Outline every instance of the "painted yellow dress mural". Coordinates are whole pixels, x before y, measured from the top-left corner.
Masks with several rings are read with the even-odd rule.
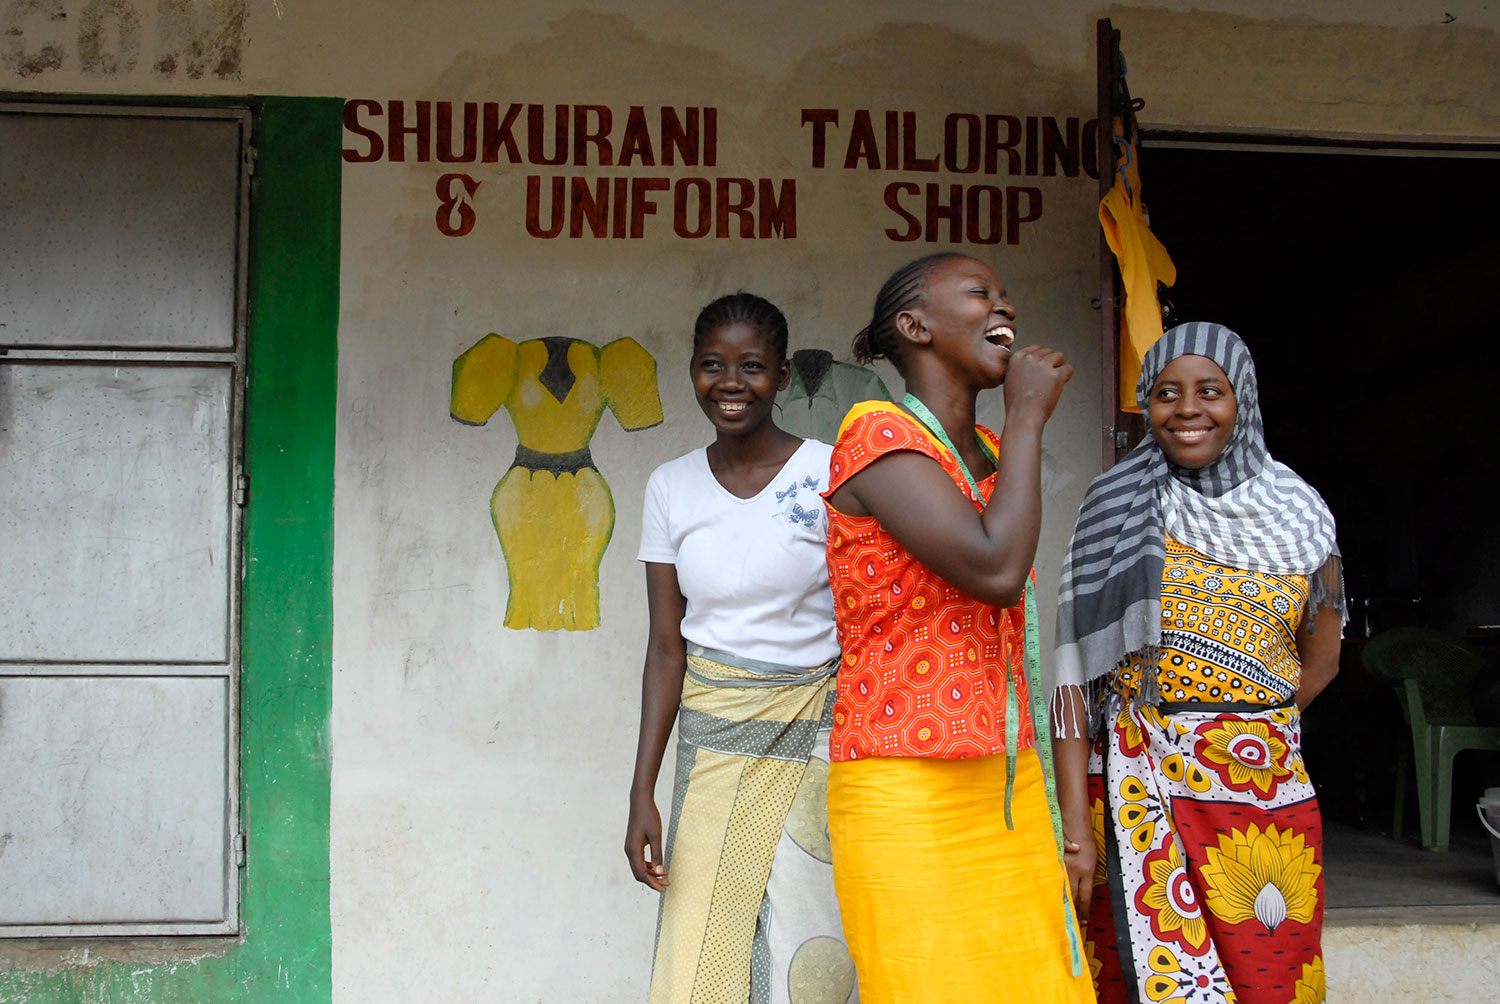
[[[652,427],[663,422],[654,358],[635,340],[626,336],[600,347],[578,339],[554,336],[517,343],[492,332],[454,361],[450,403],[451,417],[464,424],[483,425],[502,407],[509,412],[519,440],[514,460],[491,496],[491,516],[506,561],[509,591],[504,625],[512,629],[593,630],[599,623],[598,567],[612,534],[615,512],[608,486],[593,463],[588,447],[606,406],[628,432]]]

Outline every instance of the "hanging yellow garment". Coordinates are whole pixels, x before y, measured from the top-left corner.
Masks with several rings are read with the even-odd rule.
[[[1176,269],[1166,249],[1149,229],[1142,201],[1137,149],[1133,140],[1126,141],[1123,123],[1116,117],[1113,126],[1115,146],[1126,151],[1124,163],[1118,163],[1112,186],[1101,202],[1099,216],[1106,240],[1119,263],[1124,300],[1120,329],[1120,381],[1119,398],[1121,410],[1138,413],[1136,387],[1144,354],[1163,334],[1161,310],[1157,294],[1157,282],[1170,286],[1175,283]]]

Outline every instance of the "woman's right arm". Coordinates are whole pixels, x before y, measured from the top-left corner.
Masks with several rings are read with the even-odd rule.
[[[1012,356],[1004,388],[1006,412],[993,494],[983,513],[978,512],[934,459],[913,451],[895,451],[877,459],[844,482],[828,499],[833,507],[849,515],[874,517],[890,535],[920,562],[967,595],[997,608],[1018,604],[1033,563],[1041,524],[1041,442],[1043,430],[1072,371],[1060,353],[1029,345]]]
[[[660,893],[668,884],[660,815],[654,800],[655,788],[665,750],[679,706],[686,665],[685,642],[680,632],[686,604],[678,583],[676,566],[668,563],[645,562],[649,623],[648,644],[643,673],[640,729],[630,799],[625,851],[635,878]]]

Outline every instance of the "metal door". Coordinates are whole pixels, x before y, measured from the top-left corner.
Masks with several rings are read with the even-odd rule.
[[[0,937],[232,933],[238,928],[237,789],[241,446],[250,118],[245,111],[0,105]]]

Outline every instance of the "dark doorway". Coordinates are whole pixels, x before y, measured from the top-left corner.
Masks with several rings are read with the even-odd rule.
[[[1361,672],[1358,647],[1368,633],[1403,624],[1423,624],[1466,636],[1500,657],[1500,522],[1494,515],[1500,431],[1500,310],[1500,203],[1493,194],[1500,163],[1491,157],[1403,155],[1152,144],[1148,136],[1140,163],[1152,225],[1178,265],[1168,321],[1216,320],[1240,332],[1256,356],[1269,449],[1320,490],[1338,519],[1351,611],[1342,672],[1305,718],[1305,750],[1328,822],[1360,831],[1390,831],[1396,757],[1410,755],[1410,741],[1393,694]],[[1500,785],[1500,754],[1470,753],[1458,756],[1453,782],[1453,846],[1489,849],[1472,808],[1483,787]],[[1415,834],[1417,817],[1414,794],[1403,827]],[[1327,853],[1332,863],[1340,850],[1331,834]]]

